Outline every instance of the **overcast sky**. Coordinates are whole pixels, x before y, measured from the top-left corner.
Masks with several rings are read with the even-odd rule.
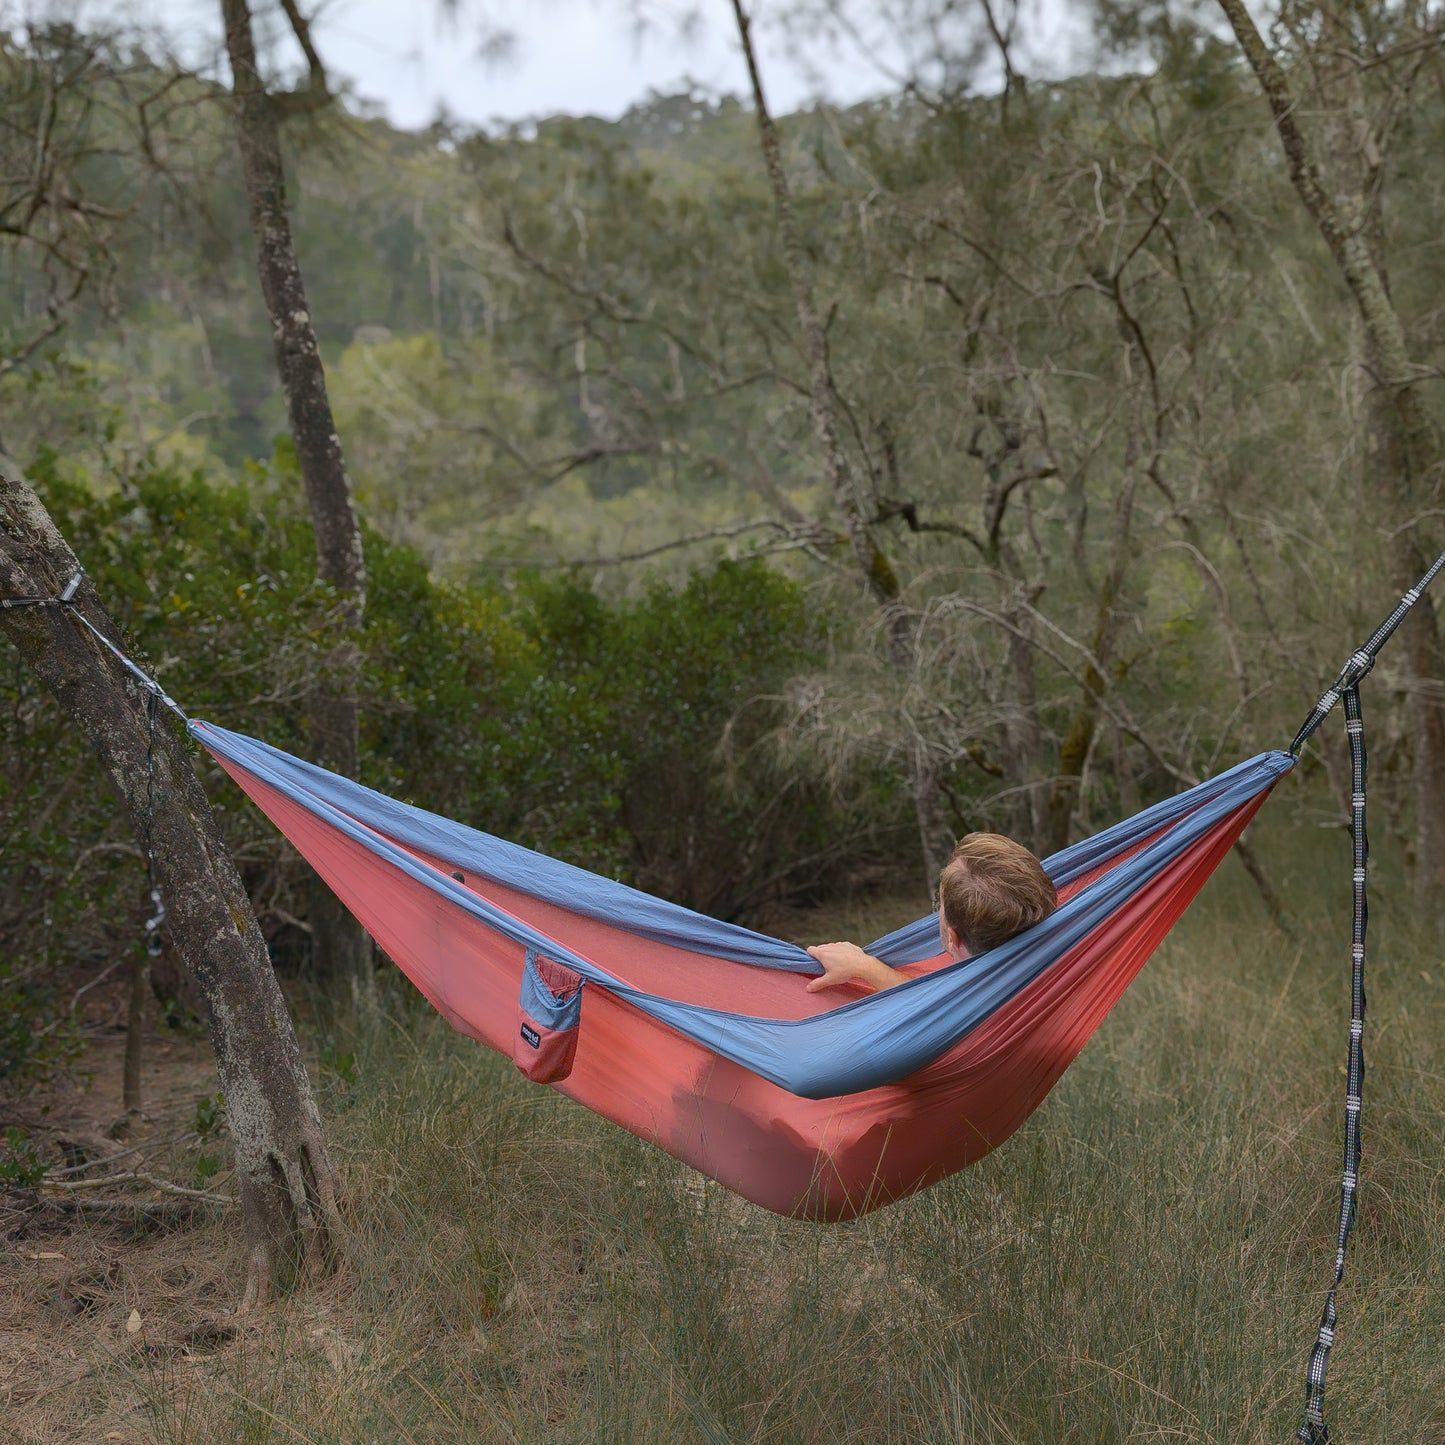
[[[649,23],[639,29],[629,16],[626,0],[498,0],[471,5],[452,21],[440,17],[439,6],[426,0],[334,0],[319,33],[329,63],[355,80],[359,93],[383,99],[393,122],[405,126],[425,125],[442,105],[461,119],[480,123],[496,117],[510,120],[562,112],[616,117],[652,91],[676,91],[690,78],[710,90],[740,92],[748,84],[732,34],[727,0],[702,0],[702,19],[689,36],[679,34],[678,13],[653,6]],[[765,32],[762,38],[770,103],[782,111],[794,109],[811,98],[813,87],[798,67]],[[878,69],[853,56],[850,64],[837,56],[830,89],[838,99],[855,99],[887,88]],[[516,42],[505,58],[490,64],[481,53],[488,25],[511,33]]]
[[[461,0],[450,19],[441,0],[303,0],[321,56],[334,74],[351,80],[358,95],[380,104],[393,123],[405,127],[423,127],[442,110],[465,122],[514,121],[557,113],[592,114],[615,118],[652,91],[674,92],[690,80],[711,91],[741,94],[748,87],[733,32],[729,0],[695,0],[696,23],[687,35],[680,33],[686,0]],[[904,66],[903,43],[875,33],[869,37],[883,63],[872,63],[856,45],[831,46],[815,38],[801,60],[768,21],[768,6],[755,0],[755,29],[770,106],[780,114],[798,108],[822,92],[844,104],[893,89],[888,73]],[[215,58],[219,49],[219,0],[69,0],[70,6],[122,15],[131,22],[165,28],[192,64]],[[1063,24],[1039,24],[1034,29],[1046,54],[1063,52]],[[515,42],[503,59],[489,60],[484,53],[488,34],[509,32]],[[1057,0],[1036,0],[1045,15],[1063,12]],[[264,0],[252,0],[257,15],[280,13]],[[54,0],[35,0],[34,8],[54,8]],[[633,18],[640,10],[648,19],[640,30]]]

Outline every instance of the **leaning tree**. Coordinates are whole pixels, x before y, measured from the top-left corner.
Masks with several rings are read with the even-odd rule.
[[[248,896],[226,849],[181,735],[157,706],[157,698],[99,639],[119,640],[118,630],[86,579],[70,590],[80,564],[34,491],[21,479],[0,476],[0,628],[94,748],[99,764],[119,792],[166,906],[166,925],[180,957],[206,1000],[233,1144],[248,1251],[248,1270],[241,1311],[265,1299],[280,1278],[326,1266],[340,1240],[339,1181],[327,1150],[319,1113],[292,1023]]]

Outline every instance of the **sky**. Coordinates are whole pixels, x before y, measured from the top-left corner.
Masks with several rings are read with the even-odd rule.
[[[565,113],[617,117],[652,92],[674,93],[692,82],[711,92],[744,93],[748,84],[737,45],[729,0],[456,0],[450,17],[442,0],[302,0],[319,50],[332,75],[351,81],[356,95],[381,107],[393,124],[410,129],[426,126],[443,110],[455,120],[480,125]],[[842,105],[896,89],[895,75],[907,67],[908,42],[874,28],[863,43],[828,44],[814,32],[802,48],[788,43],[761,0],[753,0],[754,32],[770,108],[783,115],[821,95]],[[189,64],[213,64],[220,51],[219,0],[74,0],[67,8],[122,16],[131,23],[165,30]],[[1062,53],[1069,41],[1061,0],[1033,0],[1039,53]],[[488,37],[502,32],[512,37],[500,58],[488,58]],[[252,0],[257,16],[279,21],[279,9],[265,0]],[[289,44],[276,57],[298,57]],[[682,22],[688,9],[695,13],[691,27]],[[34,8],[55,8],[38,0]]]
[[[748,84],[731,30],[731,14],[725,0],[703,0],[701,22],[681,36],[678,15],[654,6],[644,27],[636,26],[626,0],[493,0],[485,6],[475,4],[449,22],[429,0],[335,0],[317,34],[329,64],[355,80],[359,94],[383,98],[392,122],[412,128],[429,122],[441,102],[459,119],[481,124],[494,118],[513,120],[562,112],[617,117],[651,91],[674,92],[692,80],[707,90],[741,92]],[[775,39],[766,32],[762,37],[769,103],[783,113],[808,102],[815,86]],[[835,59],[829,86],[834,99],[854,100],[887,88],[883,74],[857,56]],[[490,64],[481,54],[487,24],[515,37],[509,54]]]

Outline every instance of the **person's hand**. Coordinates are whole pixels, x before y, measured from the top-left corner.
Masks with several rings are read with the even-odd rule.
[[[875,989],[887,988],[903,981],[903,976],[853,943],[839,942],[809,946],[806,951],[823,967],[825,973],[806,984],[806,991],[815,992],[852,982],[861,982]]]

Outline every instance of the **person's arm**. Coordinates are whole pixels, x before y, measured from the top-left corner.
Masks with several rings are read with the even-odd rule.
[[[849,942],[835,942],[808,947],[807,951],[824,969],[823,975],[810,981],[806,986],[808,992],[816,992],[854,981],[866,983],[878,991],[904,982],[906,976]]]

